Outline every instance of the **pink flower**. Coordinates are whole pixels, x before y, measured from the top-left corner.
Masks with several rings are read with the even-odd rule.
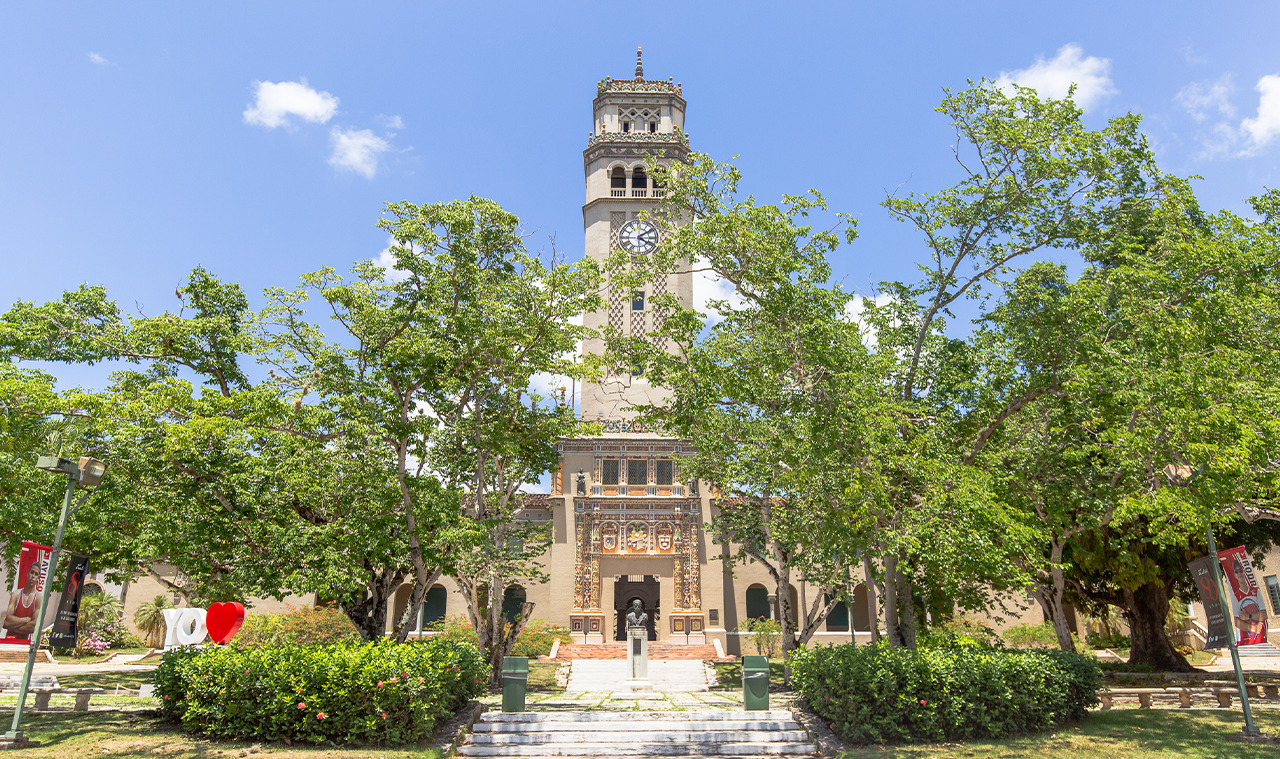
[[[393,683],[397,681],[397,677],[393,676],[387,681]]]
[[[923,699],[922,699],[918,702],[923,706],[927,706],[927,702]]]
[[[381,716],[383,720],[387,719],[387,715],[384,711],[384,713],[381,713]]]
[[[300,710],[304,710],[306,707],[304,702],[299,702],[296,707]]]
[[[249,674],[250,673],[250,669],[246,668],[245,673],[245,674]]]
[[[169,700],[170,696],[169,695],[165,695],[165,700]]]
[[[326,718],[326,714],[322,712],[318,712],[316,716],[317,720],[322,720]]]
[[[402,677],[406,678],[407,680],[409,676],[407,672],[403,672],[405,673],[402,673]]]
[[[381,681],[379,681],[376,685],[376,687],[380,688],[383,687],[384,683]]]
[[[423,677],[419,677],[419,683],[421,683],[425,682],[425,678]]]

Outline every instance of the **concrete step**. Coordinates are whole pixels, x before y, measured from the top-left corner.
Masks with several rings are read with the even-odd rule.
[[[459,756],[492,757],[517,756],[561,757],[604,756],[744,757],[753,756],[812,756],[817,751],[790,711],[704,711],[688,712],[653,711],[649,712],[566,712],[484,713],[458,751]]]
[[[654,730],[630,732],[625,737],[626,742],[650,744],[683,743],[737,743],[754,742],[761,743],[792,742],[799,743],[807,740],[807,734],[803,730],[775,731],[745,729],[720,731],[712,730]],[[610,741],[609,737],[593,731],[569,731],[527,732],[473,733],[471,742],[475,745],[544,745],[551,744],[617,742],[620,738]]]
[[[785,710],[751,711],[741,710],[720,710],[676,711],[653,710],[643,711],[593,711],[501,712],[485,712],[479,720],[484,723],[501,722],[568,722],[615,721],[659,720],[678,721],[751,721],[760,720],[764,721],[793,720],[792,712]]]
[[[457,749],[457,755],[480,757],[516,757],[531,756],[554,757],[585,756],[614,757],[619,756],[665,756],[688,757],[717,756],[733,757],[786,756],[813,756],[816,752],[816,746],[805,743],[784,743],[750,742],[722,743],[709,742],[701,743],[667,744],[645,743],[592,743],[537,745],[486,745],[464,744]]]
[[[801,725],[792,720],[700,720],[679,720],[583,721],[567,725],[563,722],[522,722],[518,723],[496,722],[477,722],[472,729],[477,733],[493,733],[517,731],[521,733],[556,732],[571,729],[576,732],[650,732],[659,730],[708,731],[736,731],[751,730],[776,731],[799,730]]]

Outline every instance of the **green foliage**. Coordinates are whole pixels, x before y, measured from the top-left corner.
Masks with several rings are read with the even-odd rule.
[[[359,641],[361,636],[348,617],[339,610],[328,607],[303,607],[276,614],[247,613],[242,627],[232,642],[244,647],[267,647],[271,646],[329,644]]]
[[[525,625],[518,635],[509,655],[534,658],[549,655],[553,642],[558,639],[562,643],[572,643],[573,640],[568,628],[542,620],[533,620]],[[466,619],[460,615],[451,615],[445,619],[432,624],[427,628],[433,633],[429,639],[444,639],[475,645],[476,637],[474,629]],[[508,622],[506,634],[509,634],[511,626]]]
[[[1017,651],[967,646],[910,650],[881,643],[865,646],[845,645],[802,649],[791,655],[793,686],[842,739],[855,743],[916,742],[998,737],[1049,729],[1085,715],[1086,709],[1096,704],[1100,675],[1096,660],[1077,654],[1055,650]]]
[[[430,625],[426,629],[432,632],[431,639],[446,639],[461,643],[468,643],[472,645],[477,645],[477,640],[474,629],[465,617],[458,615],[449,615],[444,619]]]
[[[749,618],[739,622],[738,631],[748,633],[757,654],[772,658],[777,657],[783,625],[777,620],[764,618]]]
[[[1005,644],[1015,648],[1050,648],[1058,645],[1055,631],[1051,623],[1045,622],[1038,624],[1021,624],[1010,627],[1002,633],[1001,637]]]
[[[1086,641],[1091,648],[1098,649],[1128,649],[1131,644],[1129,636],[1118,632],[1112,633],[1107,633],[1100,631],[1086,634]]]
[[[143,633],[148,644],[153,647],[157,647],[162,644],[166,626],[163,611],[174,606],[166,595],[160,594],[151,601],[140,604],[134,612],[134,623]]]
[[[535,620],[528,623],[520,632],[512,649],[512,655],[534,658],[549,655],[553,642],[558,639],[562,644],[572,643],[573,639],[568,628],[564,626],[551,623],[545,620]]]
[[[974,618],[962,615],[949,618],[930,627],[924,636],[918,640],[918,646],[926,648],[936,648],[956,646],[995,646],[999,641],[999,636],[993,629]]]
[[[482,692],[487,674],[483,658],[474,647],[445,640],[408,645],[383,640],[318,646],[233,647],[186,647],[167,652],[152,677],[166,717],[180,722],[186,731],[212,738],[396,745],[423,739],[467,701]]]

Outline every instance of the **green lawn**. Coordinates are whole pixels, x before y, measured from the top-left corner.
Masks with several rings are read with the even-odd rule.
[[[531,660],[529,664],[529,675],[526,688],[530,692],[541,692],[545,693],[560,692],[565,690],[556,684],[555,674],[559,665],[555,662],[542,662]]]
[[[1280,746],[1241,744],[1225,740],[1228,734],[1238,732],[1243,723],[1239,710],[1117,709],[1093,714],[1082,722],[1066,726],[1053,733],[1003,740],[887,747],[879,746],[857,748],[841,754],[839,759],[965,759],[970,758],[1011,759],[1015,757],[1053,757],[1057,759],[1251,759],[1271,758],[1280,754]],[[1268,736],[1280,734],[1280,710],[1254,709],[1256,722]]]
[[[734,662],[714,662],[717,674],[717,680],[719,684],[716,690],[742,690],[742,668],[741,659]],[[770,669],[770,685],[781,686],[784,682],[784,667],[781,659],[771,659],[769,663]]]
[[[1187,657],[1189,663],[1197,667],[1209,664],[1213,662],[1216,655],[1212,653],[1201,650],[1195,650],[1191,655]],[[1130,649],[1111,649],[1122,661],[1127,661],[1130,655]]]
[[[72,675],[58,675],[58,682],[61,687],[68,688],[101,688],[112,690],[117,686],[137,690],[139,685],[151,682],[152,671],[142,671],[138,672],[115,672]]]
[[[49,757],[57,759],[103,759],[109,757],[159,757],[170,759],[239,757],[244,751],[249,756],[349,759],[440,759],[440,754],[423,746],[391,748],[339,749],[332,747],[292,747],[276,744],[257,745],[250,742],[210,741],[191,738],[170,724],[151,716],[116,712],[91,712],[87,713],[39,713],[24,717],[24,727],[32,738],[41,742],[41,746],[21,752],[21,757]]]
[[[110,656],[117,653],[123,653],[140,654],[145,652],[150,649],[144,648],[121,648],[117,649],[108,649],[100,656],[88,656],[80,658],[76,658],[70,655],[53,655],[57,661],[66,663],[89,664],[101,662]]]

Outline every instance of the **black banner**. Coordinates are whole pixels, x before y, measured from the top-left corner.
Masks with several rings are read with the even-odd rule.
[[[74,648],[77,643],[79,609],[84,585],[89,575],[89,557],[69,553],[69,565],[67,578],[62,591],[56,615],[49,638],[49,644],[54,647]]]
[[[1190,563],[1189,567],[1194,581],[1199,590],[1206,616],[1207,641],[1205,647],[1209,649],[1226,648],[1229,643],[1226,619],[1223,608],[1220,577],[1216,566],[1216,557],[1203,557]]]

